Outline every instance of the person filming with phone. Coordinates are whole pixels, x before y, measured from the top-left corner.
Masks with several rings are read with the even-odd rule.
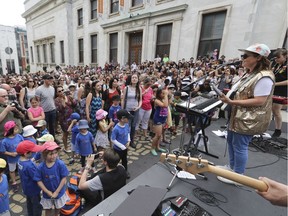
[[[87,181],[87,175],[92,168],[92,165],[95,159],[95,155],[93,154],[87,157],[87,161],[86,166],[83,172],[79,183],[79,187],[81,196],[85,199],[86,203],[88,203],[94,206],[101,202],[101,201],[105,199],[121,188],[126,184],[126,180],[127,176],[125,168],[120,164],[120,158],[118,154],[112,149],[106,149],[104,152],[100,152],[99,155],[105,167],[101,169],[97,172]]]

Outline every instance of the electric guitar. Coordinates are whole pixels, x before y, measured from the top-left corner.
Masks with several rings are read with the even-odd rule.
[[[232,100],[233,100],[234,96],[235,96],[236,90],[238,87],[240,83],[241,82],[236,82],[238,83],[235,83],[232,87],[226,94],[226,96]],[[210,85],[212,89],[216,92],[216,94],[220,96],[223,95],[223,92],[217,88],[213,82],[211,82]],[[223,103],[222,107],[221,105],[221,110],[224,111],[229,109],[229,105],[230,107],[232,106],[226,103]]]
[[[207,160],[199,158],[195,158],[184,156],[177,156],[173,154],[168,154],[162,153],[160,157],[160,161],[163,162],[167,162],[172,163],[176,165],[186,171],[190,173],[195,174],[206,172],[210,172],[215,174],[247,186],[258,190],[263,192],[268,190],[268,187],[264,181],[259,180],[243,175],[227,170],[217,167],[213,165]]]

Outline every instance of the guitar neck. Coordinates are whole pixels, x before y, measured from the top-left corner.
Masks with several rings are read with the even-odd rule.
[[[222,177],[223,177],[239,183],[250,187],[256,189],[260,191],[267,191],[268,189],[268,187],[265,182],[259,180],[243,175],[220,168],[215,166],[210,166],[209,164],[208,171]]]

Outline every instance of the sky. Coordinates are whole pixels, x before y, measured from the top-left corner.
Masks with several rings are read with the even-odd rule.
[[[23,14],[25,10],[24,7],[24,1],[26,0],[0,0],[0,23],[1,25],[14,26],[25,26],[25,19],[21,17],[21,14]]]

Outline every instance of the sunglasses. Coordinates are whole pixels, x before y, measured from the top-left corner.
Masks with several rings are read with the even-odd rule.
[[[5,98],[9,96],[7,95],[2,95],[4,96],[0,96],[0,97]]]
[[[65,91],[64,90],[63,88],[62,90],[58,90],[58,93]]]
[[[241,54],[241,58],[245,59],[254,55],[243,54],[242,56]]]

